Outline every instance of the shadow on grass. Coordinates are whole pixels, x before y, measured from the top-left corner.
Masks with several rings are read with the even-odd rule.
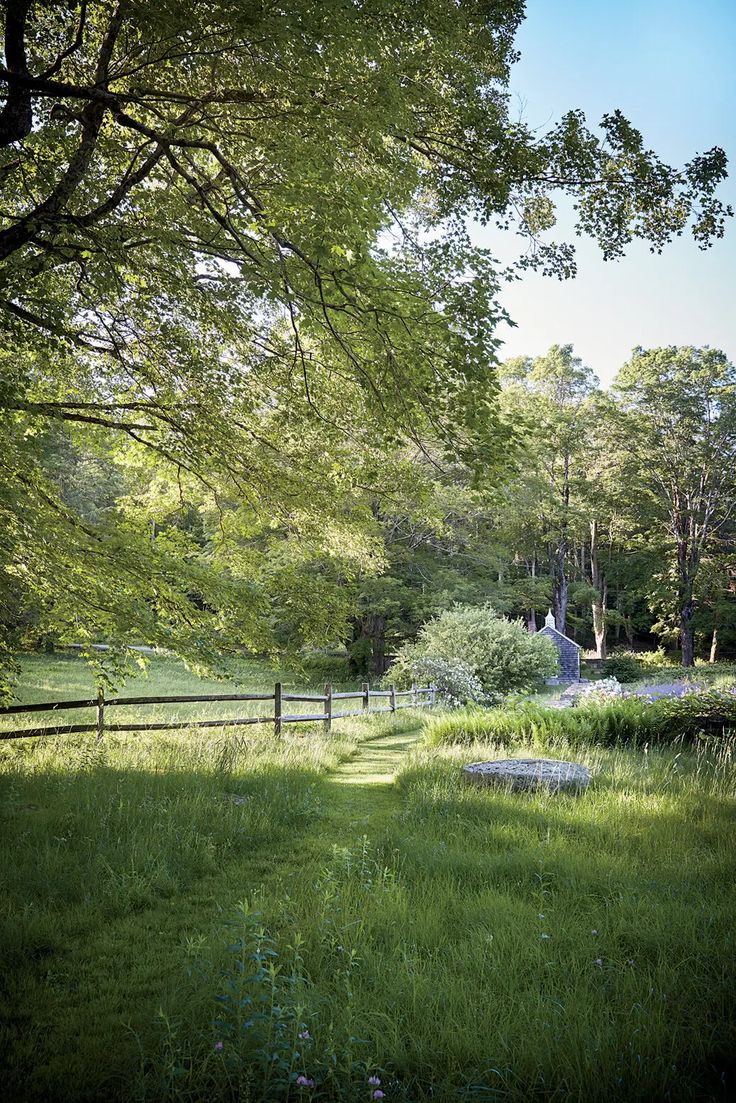
[[[248,772],[178,769],[169,774],[153,768],[118,769],[105,765],[67,773],[60,769],[5,776],[0,780],[0,862],[3,882],[0,921],[0,1074],[6,1099],[98,1099],[108,1096],[101,1086],[111,1079],[130,1084],[138,1057],[134,1034],[149,1038],[156,1012],[180,982],[190,940],[207,939],[243,899],[282,871],[325,851],[319,834],[309,831],[322,815],[327,783],[316,769],[265,763]]]

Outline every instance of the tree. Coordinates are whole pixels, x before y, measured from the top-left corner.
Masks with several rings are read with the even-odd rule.
[[[156,632],[155,594],[170,593],[164,636],[179,651],[253,618],[232,615],[235,603],[253,609],[259,579],[210,578],[204,599],[201,551],[149,540],[128,515],[101,532],[65,504],[31,439],[51,421],[75,434],[105,431],[128,449],[149,451],[185,489],[192,478],[207,488],[213,514],[223,500],[248,502],[258,522],[300,527],[329,501],[337,524],[341,505],[312,487],[322,481],[347,501],[359,482],[375,498],[375,453],[405,440],[467,462],[480,475],[495,468],[509,438],[498,417],[494,365],[497,275],[490,255],[470,244],[467,217],[505,222],[514,211],[533,248],[523,261],[563,275],[575,271],[571,248],[546,242],[558,190],[578,197],[580,229],[595,236],[606,256],[618,256],[634,236],[659,248],[689,224],[699,246],[721,235],[728,211],[714,195],[727,163],[716,148],[678,169],[662,164],[618,111],[604,117],[599,138],[575,110],[543,137],[510,120],[506,87],[522,0],[495,5],[449,0],[245,4],[240,0],[46,4],[34,0],[8,0],[0,118],[0,315],[4,332],[0,402],[7,416],[5,511],[7,563],[61,611],[67,574],[80,579],[64,616],[124,639],[134,603],[137,631]],[[53,566],[28,550],[47,546],[57,527],[65,534],[66,552]],[[90,558],[107,577],[104,598],[82,583]],[[370,526],[362,504],[347,510]]]
[[[502,405],[507,417],[522,419],[526,429],[527,444],[522,467],[522,481],[535,483],[537,488],[535,510],[540,526],[540,539],[546,546],[549,573],[552,581],[552,605],[558,630],[565,634],[569,599],[568,561],[576,490],[585,480],[590,447],[589,436],[592,425],[592,401],[598,382],[592,371],[574,356],[572,345],[552,347],[545,356],[534,359],[521,357],[506,362],[500,371],[503,386]]]
[[[736,370],[721,351],[707,348],[669,348],[649,350],[638,349],[616,378],[615,390],[625,414],[620,426],[623,477],[633,479],[639,492],[639,518],[645,515],[644,539],[662,541],[672,579],[684,667],[694,665],[694,637],[698,579],[703,560],[732,518],[736,500]]]

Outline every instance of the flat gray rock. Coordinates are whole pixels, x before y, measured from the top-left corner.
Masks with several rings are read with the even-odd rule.
[[[586,789],[590,780],[590,771],[583,765],[563,761],[544,759],[514,759],[475,763],[464,766],[462,771],[466,780],[485,785],[505,785],[515,789],[546,788],[553,791]]]

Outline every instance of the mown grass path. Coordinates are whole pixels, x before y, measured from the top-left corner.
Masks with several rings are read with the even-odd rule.
[[[395,808],[398,797],[394,784],[394,777],[408,754],[420,739],[420,729],[377,737],[361,744],[355,757],[338,767],[328,778],[329,803],[327,809],[328,822],[334,829],[335,839],[344,839],[346,828],[366,826],[378,823],[382,825]],[[322,835],[326,825],[321,825]]]

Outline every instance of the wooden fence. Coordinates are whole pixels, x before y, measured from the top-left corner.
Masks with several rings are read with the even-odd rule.
[[[275,735],[280,735],[284,724],[308,722],[322,722],[324,732],[329,732],[334,719],[395,711],[404,708],[433,706],[436,701],[436,686],[416,687],[406,691],[397,691],[393,685],[385,690],[375,690],[366,682],[359,691],[333,692],[331,684],[325,685],[323,694],[285,693],[281,683],[275,684],[273,693],[149,696],[105,698],[102,688],[94,699],[11,705],[0,708],[0,716],[89,708],[96,709],[95,724],[73,724],[0,731],[0,740],[45,736],[95,732],[99,742],[107,731],[145,731],[193,728],[208,728],[273,723]],[[222,702],[255,702],[273,702],[269,715],[227,719],[144,723],[107,723],[106,710],[120,706],[143,706],[160,704]],[[322,711],[315,713],[288,713],[283,706],[291,703],[322,704]],[[333,703],[343,701],[359,701],[361,707],[334,712]],[[374,699],[388,701],[384,705],[371,706]]]

